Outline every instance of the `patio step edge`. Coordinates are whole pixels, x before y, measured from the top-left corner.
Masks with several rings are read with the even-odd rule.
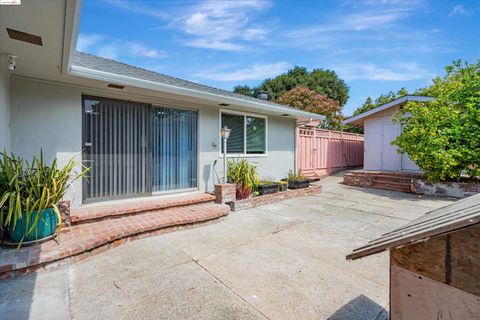
[[[83,243],[76,243],[71,247],[63,249],[53,253],[46,253],[43,257],[41,251],[36,258],[31,258],[32,254],[25,255],[23,251],[28,250],[29,247],[21,249],[15,253],[20,257],[15,263],[9,263],[0,260],[0,281],[14,278],[15,277],[21,275],[44,270],[48,270],[82,261],[90,257],[129,242],[179,230],[183,230],[216,222],[229,214],[231,208],[227,205],[221,204],[199,204],[192,205],[182,219],[165,223],[160,223],[149,226],[142,226],[129,232],[123,231],[103,236],[96,236]],[[160,210],[156,213],[163,215],[169,211],[185,210],[185,207]],[[199,217],[195,217],[195,209],[203,209],[203,214]],[[73,228],[88,228],[89,224],[70,227]],[[151,215],[157,212],[152,211],[143,213],[143,215]],[[127,216],[119,219],[131,219],[132,217]],[[0,253],[4,250],[17,250],[15,249],[5,249],[1,248]],[[175,212],[170,213],[174,215],[179,214]],[[62,241],[62,235],[60,235],[59,240]],[[102,223],[110,222],[107,220]],[[71,232],[71,230],[62,232]]]
[[[117,219],[122,217],[140,214],[147,212],[162,210],[177,207],[184,207],[198,204],[214,202],[216,198],[214,195],[204,193],[194,195],[186,196],[179,198],[174,198],[160,199],[156,201],[152,199],[143,199],[133,200],[126,204],[120,204],[104,205],[79,208],[80,209],[73,209],[70,218],[71,225],[76,225],[111,219]]]

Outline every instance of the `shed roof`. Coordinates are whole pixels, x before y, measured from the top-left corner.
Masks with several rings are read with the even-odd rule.
[[[406,95],[382,105],[370,110],[356,116],[350,118],[343,121],[343,124],[360,125],[363,123],[365,118],[379,112],[395,106],[400,105],[409,101],[427,102],[428,101],[434,100],[434,98],[430,96],[424,96]]]
[[[321,115],[308,112],[294,108],[290,106],[278,104],[271,101],[256,98],[247,96],[205,85],[181,79],[145,69],[126,64],[121,62],[77,51],[73,57],[72,66],[72,70],[87,70],[91,73],[92,71],[99,72],[103,72],[131,79],[136,79],[162,85],[166,88],[177,88],[183,90],[182,92],[196,92],[206,96],[214,96],[218,98],[233,99],[239,104],[254,104],[261,108],[266,112],[270,112],[274,111],[291,115],[314,119],[323,120],[325,117]]]
[[[463,199],[449,205],[434,210],[417,219],[412,221],[404,226],[382,235],[380,238],[370,241],[367,245],[353,250],[351,254],[347,255],[346,259],[355,259],[374,254],[384,251],[388,249],[406,245],[422,241],[432,237],[438,236],[453,232],[459,229],[471,226],[480,223],[480,193],[473,196]]]

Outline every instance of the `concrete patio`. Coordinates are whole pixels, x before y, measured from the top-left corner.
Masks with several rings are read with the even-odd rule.
[[[451,203],[450,199],[422,197],[404,193],[348,187],[338,183],[342,180],[341,174],[322,179],[323,193],[285,201],[248,210],[231,213],[227,218],[215,224],[136,241],[96,256],[81,263],[0,282],[0,313],[4,319],[236,319],[388,319],[388,255],[382,254],[351,262],[344,259],[352,249],[433,209]]]

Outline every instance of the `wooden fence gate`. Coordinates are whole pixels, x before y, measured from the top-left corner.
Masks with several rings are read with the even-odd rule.
[[[296,157],[297,169],[304,175],[308,177],[318,177],[328,175],[340,170],[350,167],[363,166],[364,148],[364,136],[360,134],[350,133],[313,128],[297,127],[296,131],[297,141]]]

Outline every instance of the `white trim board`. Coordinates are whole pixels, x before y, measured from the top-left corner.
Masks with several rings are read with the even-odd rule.
[[[348,119],[341,122],[344,124],[360,124],[364,122],[359,120],[361,120],[374,114],[387,109],[404,103],[408,101],[412,101],[425,102],[434,100],[434,97],[426,96],[419,96],[407,95],[380,106]]]

